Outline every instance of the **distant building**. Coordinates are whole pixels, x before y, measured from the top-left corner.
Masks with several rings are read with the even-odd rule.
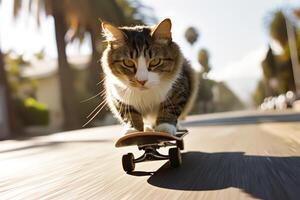
[[[53,132],[61,130],[63,123],[63,110],[61,106],[60,89],[59,79],[58,74],[58,67],[56,59],[45,59],[41,60],[34,60],[27,66],[22,67],[21,76],[25,78],[30,78],[38,81],[36,90],[35,97],[39,102],[46,104],[49,109],[50,115],[50,122],[48,126],[43,128],[43,132]],[[81,56],[77,57],[73,57],[68,59],[70,64],[74,69],[83,73],[83,77],[81,81],[85,81],[86,77],[86,73],[89,60],[90,60],[90,56]],[[28,87],[25,83],[21,88],[21,92],[25,93]],[[32,129],[40,129],[36,127]],[[33,132],[36,130],[32,130]]]

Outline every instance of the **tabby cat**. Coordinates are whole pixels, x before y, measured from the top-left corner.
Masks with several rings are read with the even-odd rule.
[[[166,19],[155,26],[116,27],[106,22],[102,23],[103,34],[107,42],[107,46],[102,57],[102,65],[105,76],[105,81],[106,99],[110,108],[113,113],[126,128],[125,133],[140,131],[153,130],[175,134],[178,127],[178,119],[182,119],[187,115],[191,108],[195,99],[198,85],[196,74],[193,69],[184,58],[177,44],[172,41],[171,30],[171,19]]]

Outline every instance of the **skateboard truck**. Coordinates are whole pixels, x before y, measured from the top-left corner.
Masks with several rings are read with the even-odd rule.
[[[170,158],[166,155],[160,154],[157,150],[156,148],[152,147],[146,147],[142,149],[145,151],[143,155],[138,158],[133,160],[135,164],[136,163],[146,161],[161,160],[165,160]]]
[[[137,163],[147,161],[168,160],[169,160],[170,164],[171,167],[176,168],[180,166],[182,162],[181,154],[180,150],[183,150],[183,142],[182,140],[180,141],[176,141],[176,143],[168,142],[163,142],[159,144],[146,145],[138,146],[139,150],[144,150],[144,154],[139,157],[135,159],[133,154],[131,153],[130,153],[123,155],[122,159],[122,163],[124,171],[128,172],[132,172],[133,171],[135,167],[135,163]],[[165,147],[169,146],[177,146],[169,149],[168,155],[161,154],[156,150],[160,148],[161,147]]]
[[[130,153],[123,155],[122,160],[122,164],[124,171],[128,172],[132,172],[135,168],[135,164],[146,161],[169,160],[171,167],[175,168],[180,166],[182,162],[181,154],[180,150],[184,150],[184,146],[183,137],[189,132],[186,130],[182,131],[178,131],[175,136],[170,135],[166,133],[158,132],[141,132],[127,135],[119,139],[116,144],[116,147],[128,146],[133,145],[137,145],[139,150],[145,151],[139,158],[134,158],[134,154]],[[167,155],[162,154],[157,150],[162,147],[170,147]]]

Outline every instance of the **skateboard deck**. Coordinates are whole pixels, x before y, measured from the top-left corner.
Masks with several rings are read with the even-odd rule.
[[[165,142],[172,141],[181,141],[186,134],[188,134],[188,131],[184,130],[185,131],[178,131],[176,135],[170,135],[169,133],[161,132],[148,131],[146,132],[140,132],[130,133],[122,137],[116,142],[115,146],[118,147],[122,147],[135,145],[140,146],[149,145],[153,144],[153,145]]]

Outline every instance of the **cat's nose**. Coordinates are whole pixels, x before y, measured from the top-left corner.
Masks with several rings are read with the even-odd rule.
[[[144,81],[137,80],[138,83],[144,86],[147,81],[148,80],[142,80]]]

